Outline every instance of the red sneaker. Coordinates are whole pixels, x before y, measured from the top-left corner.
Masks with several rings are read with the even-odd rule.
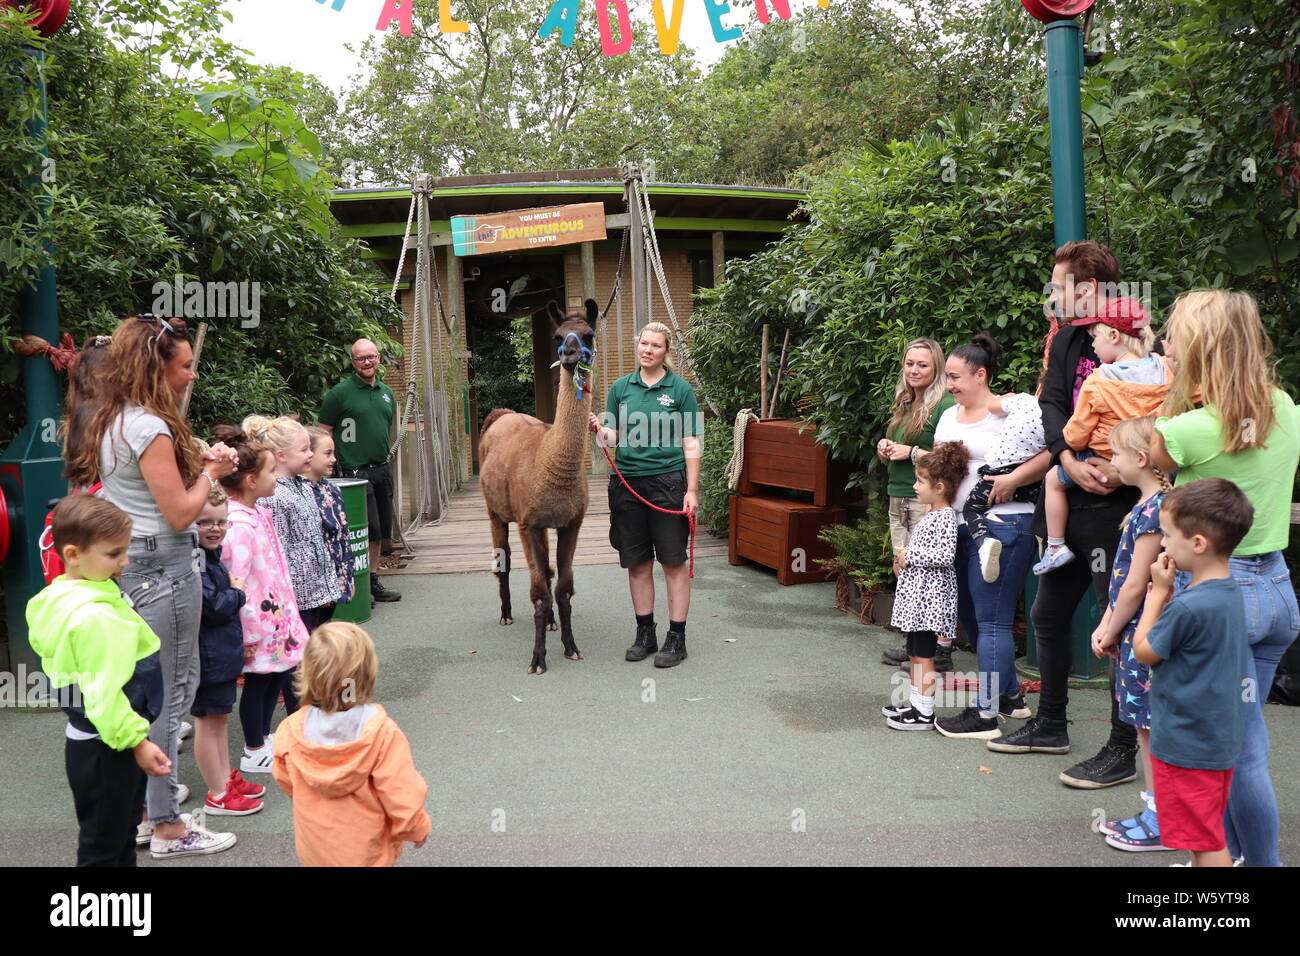
[[[262,801],[243,796],[232,789],[228,789],[220,801],[215,800],[212,794],[208,792],[204,805],[204,813],[211,815],[235,815],[240,816],[253,814],[261,810],[263,806]]]
[[[233,770],[228,781],[227,790],[245,797],[256,799],[262,798],[266,792],[265,786],[250,783],[243,778],[238,770]]]

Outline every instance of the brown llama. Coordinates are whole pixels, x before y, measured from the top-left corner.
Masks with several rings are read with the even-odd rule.
[[[554,301],[548,303],[561,372],[554,425],[549,425],[532,416],[505,409],[493,409],[485,419],[479,440],[480,486],[491,522],[495,572],[499,583],[502,625],[511,625],[509,522],[516,522],[530,573],[530,599],[534,608],[535,644],[528,674],[545,674],[545,632],[556,629],[553,601],[559,606],[559,628],[567,660],[583,659],[573,639],[570,599],[574,593],[572,564],[579,530],[587,509],[588,422],[592,401],[591,357],[594,353],[598,306],[588,298],[583,311],[562,314]],[[558,578],[552,590],[548,529],[556,529]]]

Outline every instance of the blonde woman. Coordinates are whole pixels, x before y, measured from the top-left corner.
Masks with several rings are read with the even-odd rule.
[[[909,341],[903,356],[886,434],[876,445],[877,454],[888,467],[889,522],[895,574],[910,542],[911,533],[926,512],[926,507],[917,499],[913,486],[916,479],[914,464],[916,458],[930,450],[934,442],[934,430],[939,418],[954,402],[946,387],[944,378],[945,356],[938,341],[922,337]],[[951,671],[951,640],[942,638],[935,659],[936,670]],[[887,648],[881,661],[892,666],[908,661],[905,647]]]
[[[1282,550],[1288,543],[1291,497],[1300,451],[1300,415],[1291,397],[1277,386],[1272,359],[1273,345],[1263,328],[1255,300],[1248,293],[1223,290],[1194,290],[1176,299],[1166,328],[1165,351],[1176,371],[1152,441],[1151,461],[1159,468],[1178,471],[1175,487],[1203,478],[1219,477],[1235,483],[1254,507],[1254,520],[1249,532],[1233,552],[1228,565],[1243,594],[1256,683],[1248,700],[1242,751],[1235,769],[1225,819],[1228,850],[1250,866],[1278,866],[1278,810],[1268,767],[1269,741],[1262,710],[1280,660],[1300,630],[1300,611]],[[1156,741],[1152,753],[1163,760]]]
[[[698,506],[702,420],[692,386],[673,372],[670,331],[663,323],[649,322],[642,328],[637,344],[637,369],[610,385],[603,422],[593,412],[588,422],[603,446],[616,448],[615,463],[631,487],[642,497],[661,508],[694,512]],[[673,667],[686,658],[685,633],[690,600],[690,582],[687,558],[689,523],[685,516],[668,515],[646,506],[623,486],[618,474],[611,474],[608,494],[611,520],[610,543],[620,552],[620,566],[627,568],[636,624],[636,637],[624,658],[635,663],[656,652],[655,667]],[[669,606],[669,626],[663,649],[659,650],[655,628],[653,564],[656,557],[664,568]]]

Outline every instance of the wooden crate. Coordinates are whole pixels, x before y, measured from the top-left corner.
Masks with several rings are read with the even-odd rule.
[[[816,559],[833,557],[833,549],[816,537],[820,529],[828,525],[845,523],[846,509],[838,506],[822,507],[781,499],[733,494],[730,499],[729,562],[735,566],[748,560],[776,570],[778,582],[784,585],[830,580],[833,576],[820,569]],[[803,567],[802,571],[793,570],[796,561]],[[795,550],[802,549],[802,556]]]
[[[850,469],[847,465],[829,460],[824,447],[816,442],[816,430],[805,423],[787,419],[766,419],[748,424],[745,432],[744,461],[738,492],[742,495],[762,495],[768,486],[812,492],[814,505],[825,507],[844,503],[850,499],[844,488]]]

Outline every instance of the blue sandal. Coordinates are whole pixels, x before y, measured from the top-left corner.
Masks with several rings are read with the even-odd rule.
[[[1172,849],[1161,844],[1156,812],[1145,810],[1134,820],[1120,822],[1117,826],[1123,826],[1130,823],[1137,824],[1117,833],[1112,833],[1106,836],[1106,844],[1118,849],[1135,852],[1167,850]]]

